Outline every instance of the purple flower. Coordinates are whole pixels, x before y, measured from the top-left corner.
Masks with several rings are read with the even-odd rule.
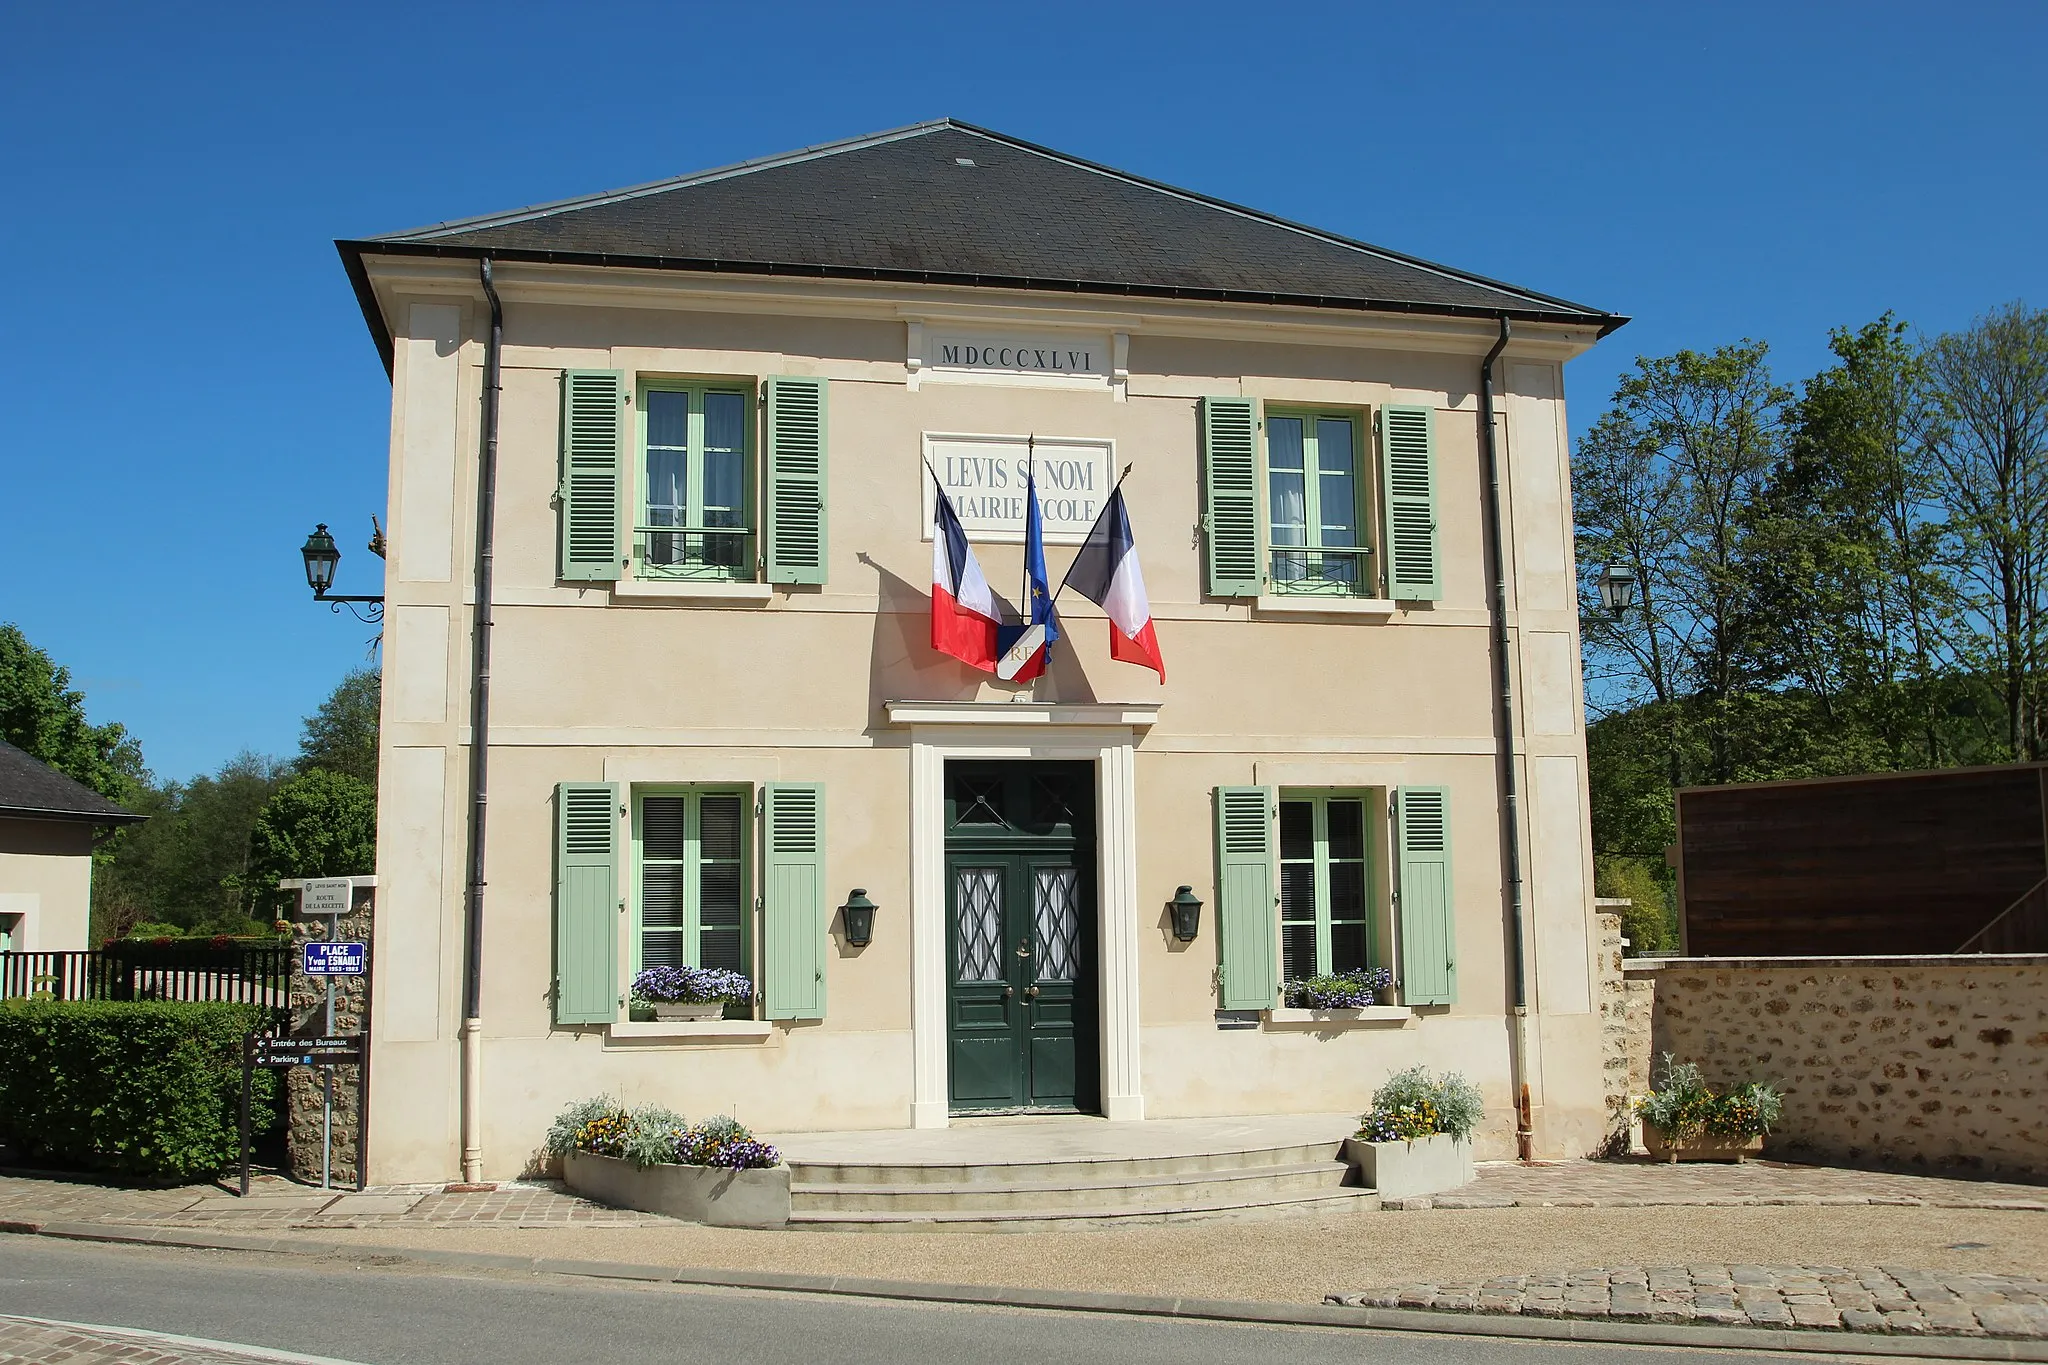
[[[656,966],[641,970],[632,981],[631,992],[636,999],[668,1003],[707,1003],[720,1000],[743,1001],[753,998],[753,984],[741,973],[724,969],[671,966]]]

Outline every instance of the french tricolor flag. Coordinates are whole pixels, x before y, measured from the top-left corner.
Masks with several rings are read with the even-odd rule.
[[[999,613],[992,591],[973,553],[947,492],[933,475],[937,493],[933,538],[934,548],[931,618],[931,642],[934,649],[984,671],[995,672],[999,655],[997,640]]]
[[[1111,622],[1110,653],[1113,659],[1152,668],[1164,683],[1165,670],[1154,627],[1127,511],[1120,488],[1114,490],[1065,577],[1062,587],[1070,587],[1103,608]]]

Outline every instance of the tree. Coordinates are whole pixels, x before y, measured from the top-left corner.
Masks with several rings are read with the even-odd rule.
[[[1954,550],[1953,530],[1936,497],[1938,470],[1932,454],[1944,427],[1923,354],[1906,336],[1906,327],[1888,314],[1860,329],[1836,329],[1830,343],[1838,363],[1807,380],[1802,397],[1787,410],[1787,450],[1753,516],[1758,638],[1769,683],[1800,688],[1816,702],[1816,716],[1845,748],[1875,748],[1865,766],[1888,769],[1935,766],[1945,762],[1943,710],[1955,676],[1955,596],[1948,573]]]
[[[2005,711],[2004,743],[2011,758],[2039,759],[2048,755],[2048,706],[2044,706],[2042,669],[2048,649],[2048,313],[2016,302],[1977,320],[1968,330],[1940,337],[1927,349],[1927,366],[1946,423],[1933,451],[1940,473],[1936,493],[1959,534],[1960,587],[1975,628],[1971,661],[1997,689]]]
[[[166,782],[145,799],[155,808],[151,820],[134,830],[109,869],[108,912],[98,927],[102,937],[117,930],[119,917],[178,924],[190,930],[240,933],[252,930],[251,920],[269,899],[250,865],[250,836],[259,813],[289,773],[285,765],[272,758],[246,752],[228,761],[217,772],[184,783]]]
[[[297,766],[301,772],[316,768],[345,774],[373,787],[377,781],[381,679],[378,670],[365,668],[350,672],[304,722]]]
[[[375,870],[376,788],[358,778],[325,768],[311,768],[278,788],[256,817],[249,841],[248,881],[259,892],[258,903],[273,907],[281,902],[274,888],[280,879],[296,877],[335,877],[367,874]]]
[[[72,687],[69,670],[56,664],[46,652],[32,645],[16,624],[0,624],[0,738],[116,803],[129,801],[147,778],[139,746],[118,722],[94,726],[86,717],[83,694]]]
[[[1580,561],[1589,571],[1582,593],[1582,632],[1589,655],[1588,674],[1604,710],[1655,701],[1668,727],[1663,744],[1669,783],[1729,780],[1742,760],[1733,747],[1734,704],[1755,685],[1759,670],[1752,616],[1755,605],[1750,510],[1765,491],[1781,445],[1780,410],[1791,395],[1770,378],[1765,344],[1746,341],[1707,352],[1684,350],[1665,358],[1641,358],[1616,389],[1614,404],[1573,456]],[[1636,608],[1617,621],[1601,611],[1591,569],[1616,562],[1635,570],[1639,591]],[[1681,761],[1693,748],[1679,726],[1698,726],[1704,757],[1696,771]],[[1683,698],[1705,703],[1683,708],[1668,705]]]

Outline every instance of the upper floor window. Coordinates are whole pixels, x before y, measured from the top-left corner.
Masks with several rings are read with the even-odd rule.
[[[635,561],[641,576],[754,581],[757,556],[754,509],[754,395],[750,383],[651,381],[642,386],[640,412],[642,462],[640,511],[635,529]]]
[[[1443,596],[1433,407],[1390,403],[1375,410],[1266,405],[1256,397],[1204,397],[1200,406],[1205,587],[1211,597],[1244,599],[1302,595],[1379,599],[1396,603],[1434,602]]]
[[[1376,596],[1379,577],[1367,535],[1370,508],[1369,481],[1362,477],[1361,423],[1355,414],[1269,410],[1266,421],[1269,536],[1269,583],[1275,592]]]

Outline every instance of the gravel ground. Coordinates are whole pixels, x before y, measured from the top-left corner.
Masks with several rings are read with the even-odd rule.
[[[1874,1206],[1764,1207],[1524,1208],[1286,1215],[1109,1230],[1010,1234],[755,1232],[680,1224],[623,1228],[425,1227],[285,1233],[366,1248],[414,1246],[582,1259],[947,1282],[1316,1303],[1334,1291],[1353,1292],[1421,1280],[1472,1279],[1617,1264],[1774,1263],[1825,1258],[1830,1264],[2029,1274],[2048,1268],[2048,1213]],[[1982,1249],[1948,1249],[1963,1240],[1986,1244]]]

